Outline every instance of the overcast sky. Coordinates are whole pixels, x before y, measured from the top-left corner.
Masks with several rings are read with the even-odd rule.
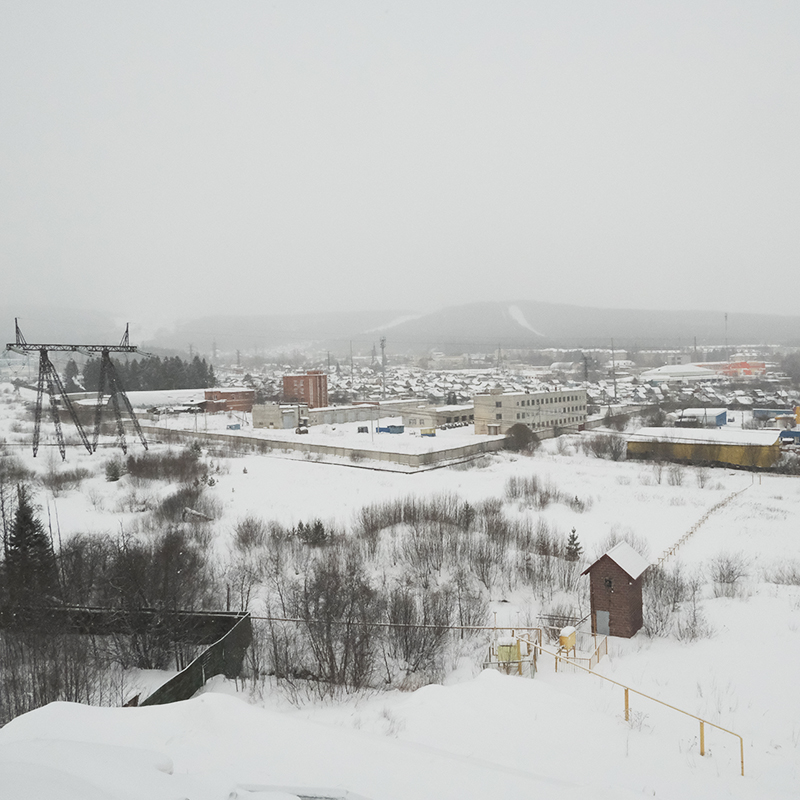
[[[560,2],[217,2],[3,2],[0,6],[0,258],[4,300],[115,307],[125,320],[240,311],[244,313],[377,307],[421,310],[477,300],[529,299],[611,307],[709,309],[795,314],[800,232],[800,2],[784,2]]]

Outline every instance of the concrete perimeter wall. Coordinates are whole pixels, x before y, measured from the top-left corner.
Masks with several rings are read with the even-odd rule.
[[[148,441],[178,442],[195,440],[224,444],[236,451],[268,453],[272,451],[281,451],[344,458],[356,463],[363,460],[368,460],[398,464],[414,469],[434,466],[476,457],[484,453],[501,450],[504,445],[504,439],[485,440],[455,448],[423,453],[401,453],[325,445],[304,441],[282,440],[200,431],[168,430],[142,424],[142,429]],[[382,434],[388,438],[392,434]]]

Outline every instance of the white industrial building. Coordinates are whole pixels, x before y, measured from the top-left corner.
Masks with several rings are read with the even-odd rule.
[[[569,389],[533,392],[504,392],[499,388],[488,394],[475,395],[474,400],[474,421],[476,434],[503,435],[514,425],[518,423],[524,424],[532,430],[545,436],[551,436],[557,428],[580,430],[585,426],[587,415],[587,398],[585,389]]]

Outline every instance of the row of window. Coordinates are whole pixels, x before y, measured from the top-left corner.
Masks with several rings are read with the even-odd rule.
[[[449,416],[445,418],[445,424],[457,422],[470,422],[474,421],[474,414],[464,415],[458,416],[458,415],[451,417]],[[409,426],[414,426],[418,424],[421,426],[425,426],[427,424],[434,425],[433,420],[426,422],[425,418],[409,418],[408,422]]]

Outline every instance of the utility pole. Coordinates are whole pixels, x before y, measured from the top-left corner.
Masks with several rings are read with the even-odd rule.
[[[617,383],[616,379],[615,358],[615,350],[613,337],[611,341],[612,355],[612,373],[614,392],[614,397],[615,403],[617,400]]]
[[[353,378],[354,373],[353,360],[353,345],[351,339],[350,343],[350,371],[351,385]]]
[[[191,342],[189,345],[189,359],[192,360],[193,356],[193,345]]]
[[[385,352],[386,342],[386,338],[385,336],[380,339],[381,354],[382,374],[382,397],[385,398],[386,394],[385,377],[386,379],[386,356]]]
[[[730,356],[728,348],[728,314],[726,311],[724,315],[725,329],[725,355],[726,361],[730,362]]]

